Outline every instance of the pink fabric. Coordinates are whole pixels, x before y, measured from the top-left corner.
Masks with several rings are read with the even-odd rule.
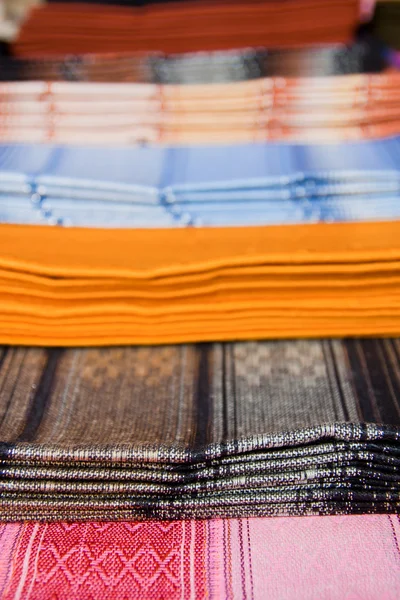
[[[166,599],[265,600],[394,600],[400,598],[400,524],[398,516],[346,516],[340,517],[268,518],[232,520],[123,523],[93,523],[11,524],[0,527],[0,597],[4,600],[53,600]]]
[[[3,593],[6,585],[11,576],[12,560],[12,556],[15,549],[15,545],[19,534],[22,528],[20,524],[13,523],[11,524],[0,524],[0,598],[3,598]]]
[[[264,599],[295,600],[394,600],[400,598],[400,556],[399,551],[400,525],[398,516],[340,516],[342,517],[275,518],[216,521],[210,525],[212,554],[218,558],[213,570],[213,588],[216,592],[214,598],[260,600]]]

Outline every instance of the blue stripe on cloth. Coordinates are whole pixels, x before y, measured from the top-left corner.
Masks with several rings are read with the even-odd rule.
[[[41,223],[101,227],[166,227],[192,225],[220,225],[283,224],[325,221],[347,221],[400,219],[400,137],[383,140],[336,144],[295,145],[280,143],[263,143],[231,146],[145,147],[102,148],[27,144],[0,145],[0,223]]]

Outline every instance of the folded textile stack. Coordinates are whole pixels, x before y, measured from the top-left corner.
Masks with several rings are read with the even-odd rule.
[[[400,410],[395,396],[400,385],[392,371],[398,368],[400,346],[397,341],[319,341],[213,344],[161,348],[18,350],[4,351],[0,376],[4,390],[13,390],[13,395],[1,394],[1,520],[45,519],[49,520],[166,519],[350,513],[395,512],[399,509]],[[360,377],[364,369],[371,377],[369,382]],[[65,397],[69,399],[66,415]]]
[[[84,3],[59,3],[43,5],[32,11],[22,27],[14,46],[17,54],[21,56],[42,56],[99,52],[161,51],[171,53],[265,46],[269,48],[346,42],[350,41],[360,18],[360,5],[359,0],[249,0],[245,4],[240,0],[225,1],[193,0],[187,2],[170,2],[140,7],[98,6],[94,9]],[[94,19],[93,10],[97,13]]]
[[[55,0],[31,11],[8,58],[1,60],[0,109],[0,560],[0,596],[6,600],[235,599],[329,600],[397,598],[400,594],[400,486],[400,270],[400,79],[393,69],[385,69],[381,43],[364,24],[355,40],[356,26],[370,17],[374,3],[355,0],[189,0],[182,2],[123,0],[75,3]]]
[[[86,144],[134,144],[138,142],[159,142],[167,144],[243,142],[270,139],[301,141],[317,140],[321,141],[367,138],[398,134],[400,127],[400,74],[393,73],[385,75],[349,75],[333,78],[263,78],[246,82],[194,85],[151,85],[138,84],[62,83],[28,82],[0,84],[0,139],[4,141],[19,141],[73,143],[77,141]]]
[[[116,148],[28,144],[0,145],[0,201],[2,222],[14,224],[55,224],[81,227],[126,228],[147,228],[174,227],[172,237],[176,235],[191,237],[194,233],[178,233],[177,228],[189,226],[301,225],[320,222],[379,221],[398,218],[400,137],[390,139],[340,144],[308,144],[266,143],[226,146],[221,145],[205,146],[167,147],[163,146]],[[134,244],[138,234],[134,229],[124,233]],[[213,236],[213,231],[199,230],[195,235]],[[120,231],[109,231],[105,235],[120,238]],[[244,239],[256,230],[241,229]],[[71,232],[57,231],[58,235],[75,235]],[[154,235],[148,232],[140,232],[146,237]],[[151,252],[157,257],[157,246]],[[294,229],[287,229],[290,237]]]
[[[0,537],[3,553],[0,563],[0,592],[5,600],[13,600],[18,592],[23,597],[40,598],[121,599],[166,598],[170,599],[203,598],[274,598],[303,600],[340,599],[345,597],[376,598],[396,598],[400,593],[397,540],[400,534],[399,522],[395,516],[368,516],[237,519],[200,521],[97,523],[33,523],[0,525]]]
[[[0,239],[0,262],[2,279],[0,343],[85,345],[131,343],[173,343],[190,341],[326,335],[399,334],[400,328],[398,276],[400,253],[399,223],[398,218],[399,174],[394,169],[398,159],[399,137],[380,142],[336,146],[253,145],[240,147],[182,148],[91,149],[91,164],[85,162],[85,148],[43,146],[5,146],[0,154],[3,222]],[[32,226],[45,223],[76,226],[60,229]]]
[[[217,83],[250,80],[265,76],[279,76],[284,77],[340,75],[353,73],[378,72],[384,69],[385,63],[379,52],[381,48],[374,39],[369,37],[361,39],[348,45],[335,45],[318,48],[307,48],[266,50],[265,48],[166,55],[160,53],[88,54],[64,58],[23,59],[9,57],[0,61],[0,80],[22,80],[124,82],[166,83],[175,84],[200,83]]]
[[[153,344],[208,340],[355,335],[399,334],[400,328],[399,301],[399,221],[391,222],[289,227],[259,228],[249,232],[241,228],[214,228],[208,230],[136,230],[133,235],[128,231],[70,229],[60,232],[52,228],[3,226],[0,239],[2,290],[0,305],[1,322],[0,339],[1,343],[58,345]]]

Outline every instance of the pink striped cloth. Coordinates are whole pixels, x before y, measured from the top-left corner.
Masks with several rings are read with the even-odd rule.
[[[6,524],[0,526],[0,597],[4,600],[44,600],[163,599],[183,599],[308,600],[394,600],[400,598],[400,525],[398,516],[368,516],[274,518],[230,520],[161,522],[53,523]]]
[[[371,75],[345,75],[340,77],[288,78],[274,77],[234,83],[179,85],[159,85],[134,83],[18,82],[0,83],[0,140],[4,142],[39,142],[98,144],[135,144],[139,142],[175,144],[206,143],[242,143],[267,140],[308,141],[335,141],[377,138],[398,134],[400,130],[400,73]]]

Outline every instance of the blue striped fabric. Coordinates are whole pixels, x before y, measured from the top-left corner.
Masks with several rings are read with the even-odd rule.
[[[30,144],[0,145],[0,223],[53,224],[93,227],[170,227],[194,225],[210,226],[287,224],[329,221],[387,220],[400,218],[400,137],[383,140],[336,144],[312,145],[265,143],[232,146],[95,148]]]

